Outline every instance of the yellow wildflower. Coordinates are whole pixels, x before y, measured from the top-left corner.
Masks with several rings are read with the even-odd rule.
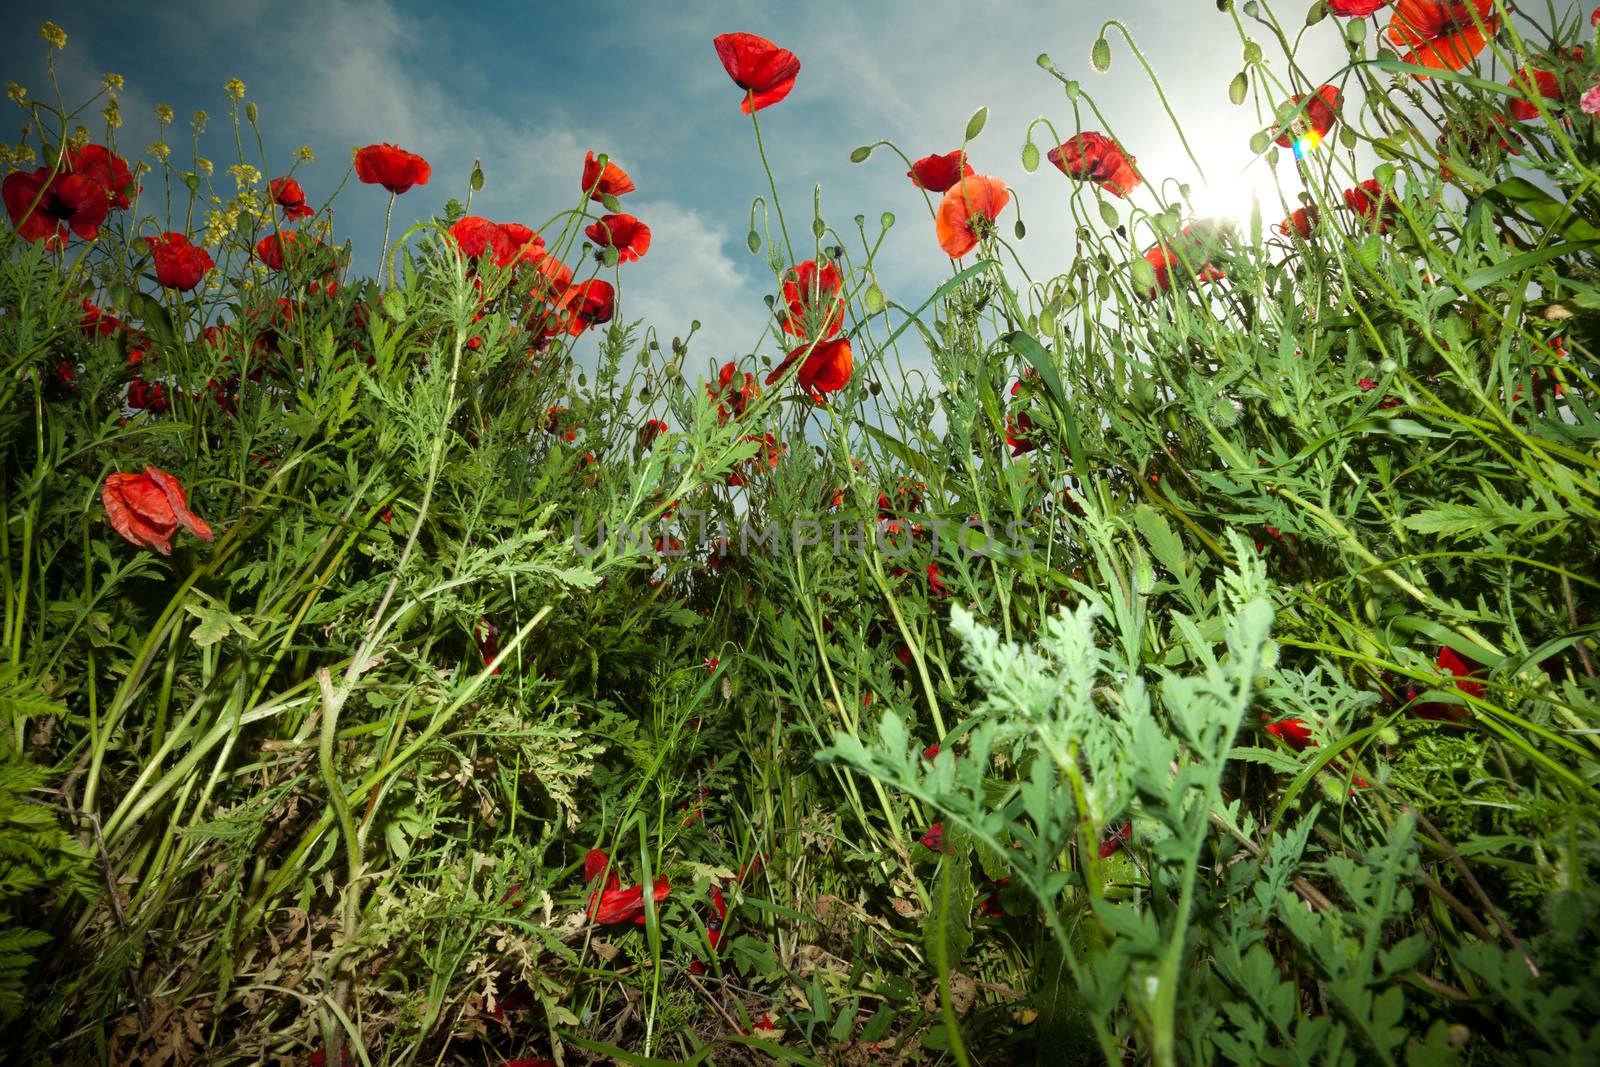
[[[7,82],[7,97],[13,102],[20,106],[25,105],[27,93],[26,89],[17,83],[13,82]]]
[[[56,49],[63,49],[67,42],[67,36],[61,28],[52,22],[46,21],[39,30],[40,36]]]
[[[300,162],[309,163],[314,161],[314,154],[310,146],[302,145],[296,151],[296,157]]]
[[[152,142],[147,146],[146,153],[164,163],[168,162],[170,154],[170,146],[163,141],[157,140]]]
[[[198,172],[208,177],[212,174],[213,166],[210,160],[203,157],[197,157],[196,162],[196,167]]]
[[[253,166],[241,163],[228,168],[228,173],[234,177],[237,185],[241,190],[257,183],[261,180],[260,172]]]
[[[172,109],[168,104],[157,104],[155,108],[155,114],[160,125],[166,125],[173,121],[174,114]]]
[[[224,89],[229,98],[235,101],[243,100],[246,90],[246,86],[239,78],[231,78],[224,84]]]
[[[113,129],[120,128],[122,121],[119,107],[113,97],[102,111],[102,115],[109,127]]]
[[[192,124],[196,133],[200,133],[204,132],[209,116],[204,110],[197,110],[193,113]]]
[[[108,73],[104,75],[102,82],[104,88],[109,92],[119,92],[124,90],[124,79],[120,74]]]

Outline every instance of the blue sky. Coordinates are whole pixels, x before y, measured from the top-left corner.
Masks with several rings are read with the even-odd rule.
[[[922,201],[896,158],[882,150],[862,166],[847,161],[854,146],[889,137],[913,157],[955,148],[974,109],[990,108],[988,126],[969,151],[977,170],[1005,178],[1019,193],[1030,232],[1018,251],[1037,278],[1070,262],[1069,183],[1047,163],[1025,174],[1019,156],[1027,122],[1048,115],[1066,137],[1073,129],[1072,109],[1058,83],[1034,64],[1041,51],[1090,90],[1147,176],[1195,180],[1149,83],[1118,38],[1111,72],[1095,74],[1087,55],[1108,6],[1078,2],[924,2],[649,5],[482,2],[461,6],[386,0],[229,0],[198,5],[58,0],[44,14],[8,8],[0,41],[0,75],[42,96],[46,89],[37,24],[47,13],[71,38],[58,64],[67,99],[88,96],[107,70],[126,77],[119,147],[133,158],[154,135],[153,106],[164,101],[178,113],[177,140],[196,107],[213,115],[205,149],[221,170],[232,160],[223,81],[240,77],[260,110],[273,175],[286,170],[295,145],[309,144],[318,158],[298,173],[318,205],[344,175],[352,147],[386,139],[425,155],[435,167],[432,183],[400,197],[396,221],[425,216],[464,192],[474,158],[482,160],[488,184],[474,201],[474,213],[535,225],[574,203],[584,151],[608,151],[639,183],[623,204],[655,231],[650,254],[623,270],[623,313],[652,322],[664,337],[685,332],[691,318],[705,323],[694,356],[718,361],[756,346],[767,312],[761,297],[775,288],[764,261],[744,248],[751,200],[767,191],[749,123],[711,45],[716,33],[735,30],[759,33],[798,53],[803,65],[794,93],[759,115],[793,233],[807,231],[814,185],[821,184],[825,217],[841,232],[854,232],[852,217],[893,211],[899,219],[876,264],[889,297],[915,307],[949,270]],[[1232,107],[1225,93],[1242,55],[1232,21],[1209,0],[1127,0],[1115,6],[1160,77],[1209,175],[1213,200],[1223,208],[1248,205],[1248,187],[1271,188],[1263,163],[1246,171],[1249,135],[1263,125],[1253,106]],[[387,195],[351,182],[336,205],[337,237],[354,239],[358,271],[372,270]],[[1341,55],[1332,19],[1314,29],[1302,58],[1318,78],[1335,70]]]

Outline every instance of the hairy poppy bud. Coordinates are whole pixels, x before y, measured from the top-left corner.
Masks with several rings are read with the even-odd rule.
[[[852,163],[857,164],[863,163],[869,158],[873,151],[873,147],[864,145],[856,148],[851,152],[849,158]]]
[[[965,131],[964,140],[969,141],[974,140],[982,131],[986,123],[987,117],[987,107],[985,106],[977,109],[969,120]]]
[[[1023,147],[1021,158],[1024,171],[1031,173],[1035,171],[1039,164],[1039,151],[1030,139]]]
[[[1091,62],[1097,71],[1104,73],[1110,69],[1112,56],[1109,42],[1103,37],[1098,37],[1093,45],[1091,52]]]
[[[1241,70],[1233,79],[1229,86],[1228,93],[1231,103],[1237,106],[1242,104],[1246,98],[1248,87],[1248,78],[1245,72]]]

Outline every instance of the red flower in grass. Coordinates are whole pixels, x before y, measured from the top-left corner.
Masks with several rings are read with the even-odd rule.
[[[257,244],[255,250],[257,256],[270,270],[281,271],[290,263],[308,263],[321,252],[331,253],[325,243],[292,231],[265,234]],[[324,263],[320,266],[332,267],[332,263]]]
[[[1143,256],[1155,272],[1155,288],[1139,293],[1146,299],[1154,299],[1158,292],[1164,293],[1169,291],[1174,280],[1190,276],[1200,281],[1216,281],[1227,277],[1222,270],[1208,260],[1208,247],[1216,243],[1221,233],[1212,223],[1198,223],[1183,228],[1181,241],[1173,245],[1157,244],[1146,251]]]
[[[1398,0],[1387,34],[1394,44],[1411,51],[1402,58],[1405,63],[1441,70],[1459,70],[1468,65],[1487,46],[1488,38],[1498,31],[1499,21],[1494,11],[1493,0],[1471,0],[1467,2],[1441,2],[1437,0]]]
[[[1304,239],[1309,239],[1319,220],[1320,210],[1315,204],[1293,210],[1289,217],[1275,227],[1280,234],[1287,236],[1292,232]]]
[[[1116,196],[1125,197],[1142,183],[1133,167],[1136,158],[1126,153],[1114,139],[1094,131],[1080,132],[1047,153],[1048,160],[1070,178],[1081,181],[1090,181]]]
[[[707,935],[710,947],[714,954],[721,940],[723,925],[729,910],[719,886],[712,885],[710,891],[711,905],[706,921]],[[690,972],[696,975],[705,974],[706,968],[698,959],[690,963]]]
[[[1375,179],[1365,179],[1356,187],[1345,190],[1343,194],[1346,206],[1363,220],[1367,232],[1381,235],[1392,231],[1400,213],[1399,201]]]
[[[1559,79],[1554,72],[1538,69],[1530,74],[1526,67],[1521,67],[1508,83],[1514,89],[1524,94],[1529,99],[1513,98],[1508,105],[1508,112],[1514,119],[1524,122],[1537,120],[1540,116],[1539,109],[1531,100],[1535,92],[1545,100],[1560,100],[1562,93]]]
[[[89,178],[105,191],[109,208],[125,210],[130,207],[129,190],[134,187],[133,177],[126,161],[102,145],[88,144],[69,152],[66,171]]]
[[[1349,18],[1353,17],[1362,18],[1369,16],[1393,0],[1326,0],[1326,5],[1329,12],[1336,16]]]
[[[1032,451],[1039,447],[1041,440],[1037,432],[1037,427],[1028,411],[1023,411],[1014,415],[1007,415],[1004,438],[1011,449],[1011,456],[1015,458]]]
[[[961,149],[943,154],[932,154],[917,160],[906,174],[915,185],[934,193],[944,193],[965,177],[972,176],[975,172],[967,162]]]
[[[166,394],[165,386],[160,383],[149,383],[141,379],[137,379],[129,383],[125,400],[126,407],[134,410],[145,411],[158,415],[166,413],[170,408],[170,400]],[[130,358],[130,363],[142,362],[143,354],[141,350],[134,350],[139,352],[139,359]]]
[[[593,921],[602,925],[630,923],[641,925],[645,923],[644,885],[640,884],[624,889],[620,884],[620,879],[613,869],[603,886],[598,886],[590,893],[586,906],[586,912]],[[585,884],[592,884],[610,866],[606,854],[601,849],[593,849],[587,854],[585,862]],[[651,894],[656,905],[662,903],[669,896],[670,886],[665,876],[658,876],[654,881]]]
[[[1098,856],[1102,859],[1108,858],[1125,845],[1131,837],[1131,821],[1113,831],[1099,847]]]
[[[825,403],[825,394],[843,389],[850,379],[853,368],[853,357],[848,338],[840,336],[810,345],[803,345],[789,352],[784,359],[766,378],[765,385],[773,385],[794,362],[804,356],[798,375],[798,381],[803,393],[816,403]]]
[[[210,541],[214,539],[211,527],[188,509],[183,488],[174,476],[148,465],[141,474],[115,472],[107,477],[102,493],[102,501],[112,528],[136,546],[154,548],[163,555],[171,555],[171,539],[180,525],[201,539]]]
[[[619,197],[636,189],[635,184],[622,168],[609,160],[602,166],[592,151],[588,151],[585,158],[581,189],[588,194],[591,200],[598,201],[604,196]]]
[[[1309,724],[1298,718],[1292,718],[1269,723],[1264,727],[1265,732],[1283,741],[1297,752],[1302,751],[1312,743]]]
[[[35,242],[46,239],[64,243],[68,230],[86,240],[93,239],[108,216],[110,204],[104,189],[91,178],[83,175],[62,173],[51,179],[49,168],[41,167],[31,173],[17,172],[8,175],[0,185],[0,194],[13,224],[24,239]]]
[[[799,60],[792,52],[778,47],[765,38],[750,33],[726,33],[714,38],[713,43],[718,56],[730,78],[747,93],[740,108],[747,115],[781,101],[792,90],[801,65]]]
[[[591,279],[569,290],[563,302],[569,309],[566,319],[566,332],[573,336],[578,336],[591,326],[603,324],[612,320],[615,308],[615,292],[611,283],[598,279]]]
[[[924,759],[931,761],[936,759],[942,747],[937,743],[934,743],[925,748],[922,754]]]
[[[481,617],[474,636],[481,654],[484,666],[488,667],[500,654],[498,642],[498,629],[485,617]],[[501,673],[500,667],[496,664],[490,673],[497,675]]]
[[[982,233],[992,229],[997,218],[1009,202],[1010,194],[1001,178],[974,175],[963,179],[947,191],[939,206],[936,221],[936,235],[941,248],[952,258],[961,258],[975,248]]]
[[[479,216],[464,216],[452,225],[449,232],[464,256],[475,260],[489,254],[497,266],[504,268],[517,262],[537,260],[544,252],[544,239],[529,227],[516,223],[499,224]]]
[[[381,185],[395,195],[404,193],[414,186],[427,184],[431,175],[431,166],[423,157],[388,143],[367,145],[355,152],[355,169],[358,180],[363,183]]]
[[[214,266],[214,261],[206,249],[191,244],[185,234],[167,231],[149,240],[158,284],[181,291],[191,291],[199,284],[205,273]]]
[[[109,337],[119,330],[126,329],[125,325],[114,315],[99,308],[87,299],[83,299],[81,305],[84,313],[80,321],[81,331],[87,336]]]
[[[640,448],[648,448],[652,446],[660,434],[668,432],[670,426],[663,420],[651,419],[642,424],[636,432],[636,439]]]
[[[742,418],[748,406],[760,396],[760,390],[753,374],[746,372],[740,374],[735,363],[731,361],[721,366],[716,384],[707,383],[705,387],[710,398],[718,402],[719,424],[725,424],[729,417]]]
[[[327,1067],[327,1053],[325,1047],[319,1047],[308,1057],[308,1067]],[[340,1067],[356,1067],[356,1062],[352,1057],[347,1047],[341,1047],[340,1054]]]
[[[759,445],[756,456],[743,462],[728,476],[727,485],[734,487],[741,487],[747,484],[743,469],[754,463],[755,473],[759,473],[764,462],[766,469],[775,469],[787,448],[786,444],[779,442],[771,433],[761,435],[746,435],[740,440],[754,442]]]
[[[936,852],[945,851],[944,844],[942,822],[934,822],[918,839],[919,843]]]
[[[272,179],[269,184],[269,191],[274,201],[282,210],[287,220],[296,220],[312,216],[316,211],[306,203],[305,193],[300,183],[292,177],[285,176]]]
[[[585,235],[600,248],[616,248],[618,255],[618,261],[624,263],[636,261],[648,251],[651,241],[651,232],[649,227],[634,216],[627,214],[608,214],[586,228]]]
[[[842,325],[844,310],[843,284],[839,270],[833,263],[825,263],[819,267],[815,260],[807,260],[794,268],[782,283],[782,293],[788,312],[782,316],[782,325],[785,332],[804,338],[828,338],[837,333]]]
[[[1485,692],[1484,682],[1475,680],[1473,668],[1449,647],[1441,647],[1436,658],[1436,667],[1457,680],[1456,687],[1465,697],[1482,698]],[[1430,701],[1420,704],[1413,705],[1410,710],[1413,715],[1427,720],[1459,722],[1468,718],[1470,713],[1466,706]]]
[[[1281,147],[1289,147],[1299,140],[1307,140],[1313,145],[1321,141],[1337,123],[1342,97],[1338,89],[1332,85],[1324,85],[1313,94],[1305,105],[1305,110],[1295,116],[1286,129],[1275,138],[1275,143]],[[1297,94],[1291,97],[1290,103],[1297,108],[1308,99],[1305,95]]]

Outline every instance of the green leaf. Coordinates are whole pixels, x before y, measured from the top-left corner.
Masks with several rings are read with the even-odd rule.
[[[1596,238],[1569,242],[1537,249],[1511,257],[1501,262],[1476,270],[1463,279],[1459,286],[1464,292],[1471,292],[1500,281],[1561,256],[1589,250],[1600,244],[1600,235]],[[1583,227],[1593,229],[1591,225],[1575,218],[1572,222]]]

